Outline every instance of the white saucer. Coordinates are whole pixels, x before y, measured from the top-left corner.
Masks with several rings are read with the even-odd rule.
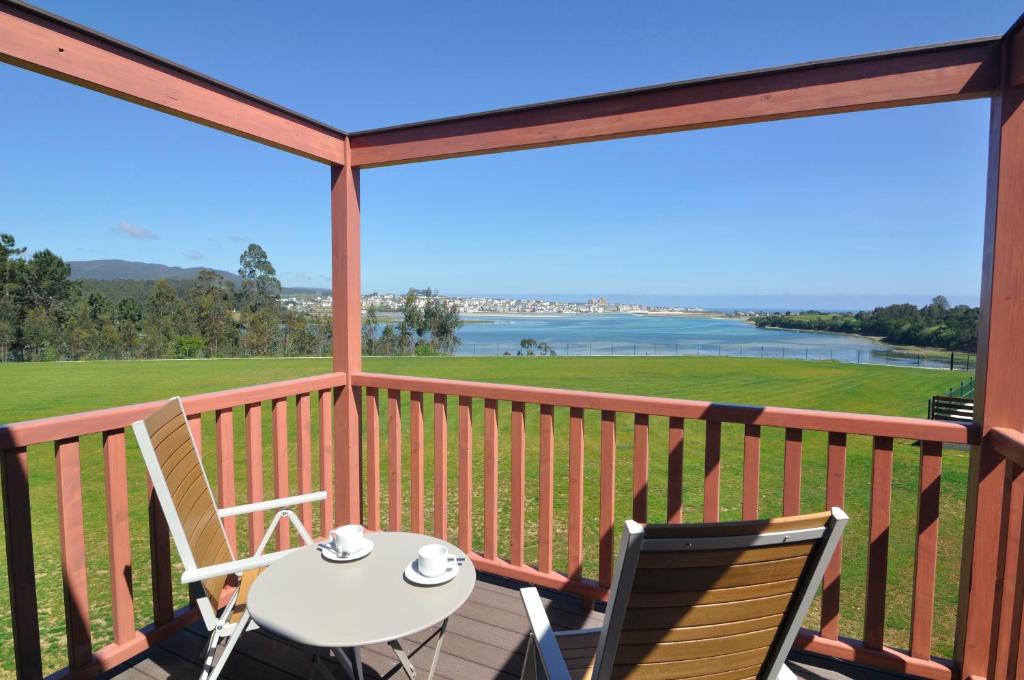
[[[342,555],[337,554],[332,546],[328,543],[317,544],[322,556],[329,561],[339,563],[355,561],[363,558],[371,553],[374,547],[373,542],[368,538],[364,537],[362,547],[354,552]]]
[[[449,582],[457,576],[459,572],[459,566],[458,562],[452,559],[444,572],[436,576],[430,577],[421,574],[418,570],[418,558],[411,561],[404,571],[404,575],[406,579],[414,584],[427,586],[438,585]]]

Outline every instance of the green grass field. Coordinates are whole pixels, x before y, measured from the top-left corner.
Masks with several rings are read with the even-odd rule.
[[[420,358],[366,359],[365,369],[371,371],[720,401],[923,417],[928,397],[960,382],[964,375],[938,371],[812,362],[705,357],[604,358]],[[323,373],[330,361],[313,359],[246,360],[54,363],[0,365],[0,422],[10,422]],[[41,628],[46,669],[54,670],[66,664],[52,446],[30,447],[31,504]],[[896,444],[886,643],[900,648],[906,645],[911,600],[918,450],[910,441]],[[967,467],[964,451],[947,450],[944,457],[934,653],[948,656],[952,649]],[[852,517],[845,544],[842,589],[842,634],[861,637],[871,453],[869,437],[849,437],[846,509]],[[82,440],[82,466],[92,627],[96,647],[111,640],[102,457],[97,435]],[[151,619],[145,471],[129,434],[129,493],[137,622],[142,626]],[[722,443],[722,519],[740,517],[742,427],[724,425]],[[703,423],[687,421],[683,501],[687,520],[698,520],[702,501]],[[778,514],[781,510],[782,432],[765,427],[762,443],[762,515]],[[807,512],[823,507],[826,445],[824,433],[805,434],[802,504]],[[667,423],[651,419],[650,502],[652,522],[665,518]],[[631,509],[632,417],[619,416],[616,517],[626,519]],[[564,548],[567,464],[567,413],[556,410],[556,545]],[[598,413],[586,414],[585,517],[596,517],[598,506]],[[537,411],[533,406],[527,410],[527,534],[533,536],[536,518]],[[503,549],[507,550],[508,465],[507,454],[508,403],[500,405],[500,533]],[[0,572],[0,676],[14,675],[5,567]],[[474,423],[477,428],[474,511],[477,546],[482,546],[482,404],[477,403]],[[456,527],[457,457],[453,400],[449,420],[449,527]],[[241,412],[236,411],[236,485],[241,503],[246,490]],[[596,577],[597,522],[585,522],[585,575]],[[266,496],[271,497],[269,417],[264,425]],[[205,418],[203,446],[212,475],[213,422]],[[428,443],[426,496],[432,497],[432,470]],[[536,543],[527,543],[527,560],[536,558]],[[239,545],[246,545],[246,525],[239,525]],[[188,602],[184,588],[177,588],[176,602]],[[431,424],[428,410],[426,440],[431,442]],[[556,568],[565,568],[564,553],[556,561]],[[427,529],[434,518],[428,502]],[[382,479],[387,480],[387,464],[382,460]],[[386,489],[382,513],[387,520]],[[814,612],[807,625],[817,625]],[[318,463],[314,444],[314,471]]]

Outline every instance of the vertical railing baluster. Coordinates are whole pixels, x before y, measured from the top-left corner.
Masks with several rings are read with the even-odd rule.
[[[667,523],[678,523],[682,521],[683,515],[683,475],[685,422],[683,418],[675,417],[670,417],[668,429],[667,500]]]
[[[151,482],[147,476],[149,537],[150,541],[150,560],[154,623],[161,624],[170,622],[174,616],[170,541],[169,528]]]
[[[87,665],[92,657],[92,647],[90,622],[81,480],[79,439],[75,437],[55,442],[56,486],[58,505],[58,532],[60,538],[68,660],[71,670]]]
[[[1021,619],[1024,606],[1024,594],[1022,590],[1022,565],[1020,561],[1022,554],[1022,518],[1024,518],[1024,470],[1012,462],[1009,466],[1007,483],[1008,487],[1005,557],[1003,571],[1002,593],[999,604],[998,634],[995,649],[995,678],[1017,678],[1017,659],[1020,652],[1017,648],[1024,623]]]
[[[600,468],[600,498],[599,521],[600,532],[599,547],[599,574],[598,578],[600,585],[607,588],[611,587],[614,551],[616,438],[616,413],[612,411],[601,411]]]
[[[578,580],[582,579],[583,553],[583,503],[584,481],[584,409],[573,406],[570,410],[569,433],[569,468],[567,553],[568,574],[571,579]]]
[[[467,396],[460,396],[458,410],[458,437],[459,459],[458,486],[458,504],[459,522],[458,537],[459,547],[468,554],[473,550],[473,442],[472,419],[472,398]]]
[[[742,497],[742,519],[747,520],[757,519],[759,515],[760,475],[760,459],[761,431],[760,426],[753,424],[746,424],[744,432],[743,490]]]
[[[312,491],[311,413],[310,396],[308,392],[296,395],[295,427],[296,431],[296,459],[299,483],[298,491],[301,495]],[[313,504],[305,503],[298,508],[300,519],[303,525],[309,532],[313,531],[312,521]]]
[[[539,451],[538,536],[538,570],[547,574],[553,570],[553,510],[554,488],[554,407],[543,403],[540,407],[539,430]]]
[[[720,487],[721,471],[720,467],[721,449],[721,422],[710,420],[706,422],[705,449],[704,497],[703,518],[704,522],[718,522],[720,514]]]
[[[390,389],[387,394],[388,406],[387,414],[388,422],[388,489],[389,497],[388,508],[389,512],[388,527],[389,531],[402,531],[402,436],[401,413],[401,392],[396,389]]]
[[[380,457],[380,431],[379,392],[377,388],[370,387],[366,389],[365,408],[366,457],[366,497],[367,501],[366,522],[367,528],[373,531],[379,531],[381,527]]]
[[[318,391],[318,444],[320,488],[327,492],[327,498],[321,505],[320,536],[327,536],[329,532],[334,526],[333,510],[334,506],[334,495],[332,458],[333,426],[331,404],[331,389]]]
[[[492,399],[485,399],[484,414],[484,557],[492,560],[497,558],[498,530],[498,519],[497,515],[498,507],[498,437],[497,414],[497,401]]]
[[[231,408],[215,411],[215,437],[218,490],[217,503],[222,508],[236,505],[235,489],[233,412]],[[229,543],[233,551],[237,550],[236,534],[236,517],[226,517],[223,521]]]
[[[434,509],[433,524],[434,536],[447,541],[448,531],[448,437],[447,402],[447,394],[434,394],[433,443],[434,478]]]
[[[893,462],[893,437],[875,437],[873,443],[872,473],[870,499],[870,515],[863,640],[866,648],[880,650],[884,644],[890,529]]]
[[[248,499],[250,503],[262,501],[264,484],[263,461],[262,408],[261,403],[250,403],[244,407],[246,451],[247,457],[247,483]],[[260,511],[249,514],[249,554],[253,554],[264,536],[265,528],[264,512]]]
[[[842,541],[840,540],[833,557],[826,568],[822,584],[821,609],[821,636],[833,640],[838,639],[840,614],[840,595],[842,559]],[[825,508],[845,506],[846,447],[846,434],[831,432],[828,436],[827,472]]]
[[[123,644],[133,638],[136,631],[133,596],[132,563],[129,518],[129,504],[127,488],[127,466],[124,430],[112,430],[102,434],[105,474],[109,568],[111,592],[112,626],[115,644]]]
[[[802,457],[802,430],[787,428],[785,432],[784,467],[783,492],[783,514],[788,516],[800,514],[801,506],[801,479]]]
[[[423,392],[411,392],[410,397],[410,422],[409,426],[410,436],[410,531],[417,533],[424,533],[424,516],[425,509],[424,486],[424,433]]]
[[[510,563],[515,566],[522,566],[524,562],[525,488],[525,403],[514,401],[511,405],[510,426]]]
[[[282,498],[289,495],[289,479],[288,456],[289,450],[287,419],[287,398],[278,398],[271,401],[272,411],[272,436],[274,487],[276,498]],[[290,548],[290,523],[281,521],[278,525],[276,536],[277,546],[279,550]]]
[[[646,523],[648,511],[649,457],[649,415],[639,413],[634,415],[633,489],[633,519],[640,523]]]
[[[930,658],[934,609],[938,540],[940,488],[941,484],[942,442],[926,441],[921,443],[917,529],[910,641],[911,656],[924,659]]]
[[[6,565],[10,597],[10,611],[15,669],[19,678],[39,678],[43,677],[30,507],[28,457],[26,447],[0,449],[0,490],[3,510]]]

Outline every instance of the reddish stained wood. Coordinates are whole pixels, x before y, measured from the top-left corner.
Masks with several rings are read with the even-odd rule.
[[[700,401],[501,384],[361,372],[351,377],[356,384],[381,388],[441,392],[456,396],[549,404],[556,407],[574,407],[587,409],[646,414],[650,416],[675,417],[806,430],[826,431],[940,441],[952,443],[978,443],[979,429],[974,425],[915,418],[785,408],[781,407],[722,404]]]
[[[359,523],[362,519],[360,422],[353,374],[361,369],[360,225],[359,172],[348,163],[349,147],[345,142],[345,166],[332,165],[331,170],[331,195],[332,315],[332,345],[333,369],[347,374],[346,387],[335,390],[334,412],[335,440],[334,445],[335,505],[334,518],[340,524]]]
[[[424,533],[424,513],[425,509],[424,486],[424,443],[423,392],[412,392],[410,396],[410,531],[417,533]]]
[[[616,413],[603,410],[601,417],[600,503],[599,518],[600,535],[599,544],[599,583],[602,587],[611,588],[615,543],[615,477],[616,455]]]
[[[43,677],[42,667],[31,521],[28,458],[26,448],[0,449],[0,487],[2,491],[6,566],[10,597],[10,616],[15,667],[18,677],[31,678]]]
[[[868,553],[863,641],[866,648],[881,650],[884,643],[890,529],[893,468],[893,438],[877,437],[874,440],[872,466]]]
[[[649,449],[649,417],[645,414],[634,414],[634,421],[633,484],[633,519],[640,523],[647,523],[648,503]]]
[[[759,515],[760,469],[760,454],[761,438],[760,427],[755,425],[746,425],[744,432],[743,492],[742,497],[742,519],[746,520],[757,519]]]
[[[174,617],[169,527],[151,483],[147,478],[148,496],[148,510],[150,549],[150,558],[154,623],[159,626],[169,623]]]
[[[1023,430],[1024,392],[1019,388],[1024,380],[1024,357],[1020,350],[1020,328],[1024,326],[1024,194],[1024,87],[1005,87],[991,102],[989,161],[978,344],[975,420],[985,433],[996,427]],[[957,641],[956,655],[964,675],[991,676],[995,640],[993,630],[997,615],[999,562],[993,559],[1001,550],[1008,462],[987,440],[972,453],[969,474]]]
[[[526,445],[525,422],[525,403],[515,402],[511,403],[510,425],[510,563],[515,566],[524,565],[525,501],[525,449]]]
[[[937,660],[917,659],[899,650],[887,647],[880,650],[868,649],[856,641],[845,638],[838,640],[829,640],[802,628],[794,644],[794,649],[851,662],[890,672],[898,676],[908,675],[912,677],[933,680],[956,680],[962,676],[954,674],[950,664]]]
[[[569,420],[569,440],[568,519],[567,543],[568,575],[572,580],[582,580],[583,552],[583,500],[584,478],[584,410],[580,408],[571,408]]]
[[[303,494],[312,492],[311,412],[310,397],[309,393],[301,393],[296,396],[295,428],[296,454],[296,459],[299,482],[299,493]],[[304,503],[298,509],[301,522],[309,532],[313,531],[312,513],[313,509],[312,504]]]
[[[112,625],[115,644],[123,644],[131,640],[136,633],[133,594],[132,563],[129,521],[129,505],[127,487],[127,466],[124,430],[104,432],[102,436],[104,457],[108,544],[108,553],[111,593]]]
[[[1008,481],[1008,504],[1006,514],[1006,546],[1003,559],[1004,563],[1002,589],[999,606],[998,634],[996,638],[995,655],[995,677],[999,680],[1018,677],[1016,672],[1020,650],[1016,647],[1019,643],[1022,626],[1021,618],[1024,599],[1024,590],[1021,579],[1023,566],[1020,561],[1022,550],[1022,523],[1012,519],[1024,517],[1024,469],[1012,464]]]
[[[911,656],[930,659],[934,610],[938,540],[942,453],[942,444],[937,442],[922,442],[920,466],[917,531],[910,641]]]
[[[0,60],[58,79],[325,163],[343,161],[343,134],[313,120],[128,45],[32,8],[3,5],[0,9]]]
[[[484,412],[484,555],[488,560],[497,558],[498,538],[498,439],[497,412],[497,400],[485,400]]]
[[[783,515],[800,515],[801,503],[802,431],[798,429],[787,428],[785,432],[784,467],[783,492]]]
[[[79,440],[75,438],[55,442],[56,488],[58,507],[58,531],[60,538],[64,594],[64,604],[69,666],[74,669],[87,665],[92,657],[92,649],[89,606],[80,466],[80,453]]]
[[[202,413],[194,413],[187,415],[187,420],[197,452],[202,455],[203,438],[202,429]]]
[[[327,492],[327,498],[321,505],[321,514],[320,535],[325,537],[334,526],[333,516],[334,502],[332,452],[333,433],[331,403],[331,390],[319,390],[318,395],[318,440],[320,488]]]
[[[388,450],[388,486],[389,500],[388,507],[389,511],[388,526],[388,531],[402,531],[402,437],[401,414],[401,393],[397,390],[389,390],[387,396]]]
[[[434,406],[434,418],[433,422],[434,432],[433,448],[434,464],[434,508],[433,525],[434,535],[443,540],[447,540],[448,530],[447,516],[448,512],[448,432],[447,409],[447,396],[443,394],[434,394],[433,400]]]
[[[1006,428],[1000,428],[996,427],[991,429],[986,436],[986,441],[997,451],[1004,457],[1016,465],[1024,467],[1024,433]]]
[[[822,584],[821,609],[821,635],[828,639],[837,640],[839,633],[839,620],[842,554],[842,541],[840,540],[832,559],[826,568]],[[846,455],[846,435],[842,433],[829,433],[828,440],[826,495],[825,504],[826,508],[843,507],[845,502]]]
[[[670,418],[668,429],[668,447],[667,488],[668,492],[667,511],[667,522],[672,523],[682,522],[683,514],[683,473],[685,422],[683,418]]]
[[[458,533],[459,547],[468,554],[473,550],[473,474],[472,470],[473,462],[472,403],[472,398],[463,396],[459,398],[458,415],[458,441],[459,455],[458,494],[459,528]]]
[[[550,573],[553,569],[553,512],[554,490],[554,409],[552,405],[541,404],[540,409],[539,427],[538,490],[538,570],[543,573]]]
[[[235,485],[233,411],[229,409],[217,410],[215,416],[215,431],[218,490],[217,501],[220,508],[236,505]],[[227,517],[223,521],[229,543],[233,551],[237,551],[236,530],[236,517]]]
[[[263,501],[263,486],[264,482],[263,467],[262,405],[258,403],[246,404],[244,409],[245,427],[245,435],[247,462],[247,481],[248,503]],[[265,522],[264,513],[260,511],[249,514],[249,555],[253,554],[262,540],[265,532]]]
[[[271,401],[272,414],[272,436],[274,483],[275,494],[277,498],[283,498],[289,496],[289,475],[288,460],[289,448],[287,424],[287,400],[282,398]],[[278,525],[276,536],[278,550],[287,549],[290,545],[289,523],[281,521]]]
[[[704,492],[704,500],[703,517],[705,522],[719,522],[720,504],[720,486],[721,472],[720,468],[721,446],[721,423],[717,421],[706,421],[705,459]]]
[[[375,388],[367,388],[365,399],[366,463],[366,493],[367,503],[366,526],[372,531],[379,531],[381,527],[380,457],[379,410],[379,391]]]
[[[166,399],[126,406],[95,410],[66,415],[6,424],[0,431],[0,448],[9,449],[130,427],[134,421],[144,418],[165,404]],[[328,388],[345,382],[346,373],[329,373],[321,375],[183,397],[183,404],[187,415],[194,415],[292,395],[300,392]]]
[[[352,134],[351,143],[353,162],[358,166],[376,166],[573,143],[895,106],[988,96],[998,85],[1000,62],[997,40],[989,40],[863,56],[717,77],[514,108]]]

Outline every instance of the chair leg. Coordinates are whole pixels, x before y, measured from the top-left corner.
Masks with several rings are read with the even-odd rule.
[[[538,680],[536,658],[536,652],[534,644],[534,639],[532,633],[528,635],[527,647],[522,669],[521,680]]]
[[[206,646],[201,655],[202,665],[202,671],[200,676],[200,680],[208,680],[209,674],[214,661],[215,654],[221,638],[220,629],[216,627],[211,633]]]
[[[201,678],[201,680],[217,680],[234,647],[237,642],[239,637],[244,633],[251,619],[247,609],[237,624],[235,628],[228,637],[223,650],[214,667],[207,678]]]

